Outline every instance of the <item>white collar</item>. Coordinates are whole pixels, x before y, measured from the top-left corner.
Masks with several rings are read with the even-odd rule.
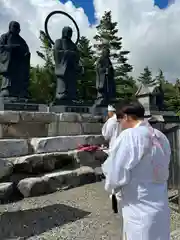
[[[142,121],[144,120],[140,121],[133,127],[135,128],[139,127],[144,121]]]

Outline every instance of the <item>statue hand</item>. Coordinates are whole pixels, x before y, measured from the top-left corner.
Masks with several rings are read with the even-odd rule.
[[[85,74],[85,70],[83,66],[82,67],[82,70],[81,71],[83,76]]]
[[[20,44],[14,44],[10,45],[12,48],[19,48],[20,46]]]
[[[30,55],[29,51],[28,53],[27,51],[24,55],[25,57]]]

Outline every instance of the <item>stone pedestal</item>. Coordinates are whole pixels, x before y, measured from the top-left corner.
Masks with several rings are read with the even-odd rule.
[[[90,113],[91,111],[90,112],[91,107],[86,105],[80,105],[82,104],[77,105],[73,105],[74,104],[70,105],[56,105],[49,107],[49,111],[51,112],[60,113],[66,113],[64,112],[72,113],[70,112],[79,113]]]
[[[49,124],[56,120],[56,115],[52,113],[35,112],[23,111],[0,111],[0,138],[21,138],[42,137],[47,137],[48,135],[48,130]]]
[[[48,109],[47,105],[43,104],[32,103],[30,102],[23,101],[19,102],[14,99],[10,98],[8,99],[0,98],[0,111],[30,111],[37,112],[35,111],[43,112],[47,112],[48,110]]]

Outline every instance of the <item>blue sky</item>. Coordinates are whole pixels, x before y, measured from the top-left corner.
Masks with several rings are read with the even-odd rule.
[[[71,0],[76,7],[82,7],[84,10],[89,19],[89,21],[91,24],[95,22],[94,11],[93,0]],[[170,2],[173,2],[173,0],[152,0],[150,1],[154,1],[155,5],[156,5],[160,8],[163,9],[167,7]],[[69,0],[58,0],[63,3],[64,3],[68,1]],[[129,0],[125,0],[127,1]]]
[[[93,0],[72,0],[73,4],[77,7],[82,7],[84,10],[89,19],[89,21],[91,24],[94,23],[95,20],[94,15],[94,11]],[[60,0],[60,2],[64,3],[68,1],[69,0]]]
[[[163,9],[164,8],[166,8],[169,4],[173,2],[173,0],[154,0],[155,4],[159,6],[159,7]]]

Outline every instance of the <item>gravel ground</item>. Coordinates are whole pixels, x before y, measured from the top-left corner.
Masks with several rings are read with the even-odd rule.
[[[35,240],[33,239],[50,240],[62,239],[71,240],[91,240],[95,239],[100,240],[119,240],[119,222],[118,215],[113,214],[111,208],[111,203],[107,194],[103,189],[102,183],[96,183],[62,192],[57,192],[49,195],[33,198],[25,199],[19,202],[12,204],[4,205],[0,205],[0,240],[15,239],[22,239]]]
[[[111,208],[111,203],[107,194],[103,189],[103,182],[92,184],[62,192],[58,192],[48,195],[34,198],[24,199],[23,200],[12,204],[0,205],[0,240],[26,240],[24,239],[33,240],[56,240],[60,239],[73,240],[119,240],[119,219],[118,215],[113,214]],[[171,227],[172,231],[180,229],[180,214],[178,214],[172,210],[171,215]],[[180,239],[180,237],[171,239]]]

